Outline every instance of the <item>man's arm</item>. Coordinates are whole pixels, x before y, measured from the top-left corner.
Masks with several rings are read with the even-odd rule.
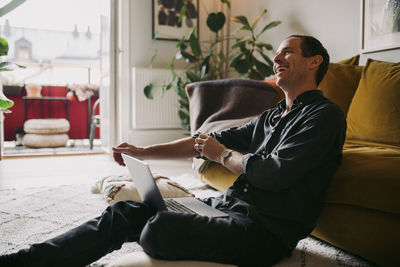
[[[195,140],[194,148],[200,153],[200,156],[203,156],[210,160],[221,163],[221,155],[227,148],[222,144],[218,140],[211,136],[203,134],[200,134]],[[237,174],[242,174],[244,171],[242,163],[242,159],[243,155],[239,152],[233,150],[230,155],[224,160],[224,166],[232,171]]]
[[[125,166],[121,154],[122,153],[141,159],[165,159],[188,158],[198,156],[199,152],[194,148],[195,142],[192,137],[185,138],[170,142],[161,144],[157,144],[144,147],[140,147],[128,144],[129,143],[123,143],[113,148],[112,147],[114,160],[120,165]]]

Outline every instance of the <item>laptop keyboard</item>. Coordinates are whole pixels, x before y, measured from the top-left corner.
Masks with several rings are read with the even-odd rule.
[[[188,213],[193,214],[198,214],[195,212],[191,209],[181,204],[173,199],[164,199],[165,204],[168,210],[174,212]]]

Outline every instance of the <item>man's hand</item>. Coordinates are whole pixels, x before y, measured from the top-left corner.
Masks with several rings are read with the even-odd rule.
[[[195,144],[194,147],[200,154],[200,156],[204,156],[208,159],[213,161],[220,162],[220,157],[223,151],[227,148],[216,139],[210,136],[204,134],[200,134],[195,140]]]
[[[121,153],[122,153],[141,159],[141,153],[143,150],[143,148],[128,144],[129,143],[124,142],[117,146],[112,148],[113,152],[113,157],[114,159],[119,165],[124,166],[125,166],[125,164],[121,155]]]

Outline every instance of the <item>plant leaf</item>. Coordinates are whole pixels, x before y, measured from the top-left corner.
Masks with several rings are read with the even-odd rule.
[[[154,99],[153,93],[154,91],[154,85],[151,83],[147,85],[144,88],[144,93],[146,97],[146,98],[150,99]]]
[[[271,44],[261,42],[257,42],[254,44],[262,50],[262,48],[265,48],[270,51],[274,49],[273,48]]]
[[[11,62],[1,62],[0,65],[0,71],[12,71],[19,68],[26,68],[25,66],[21,65]]]
[[[260,61],[254,57],[253,56],[253,61],[256,68],[259,74],[264,78],[270,76],[273,72],[272,68],[268,65]]]
[[[185,37],[183,36],[178,42],[176,46],[178,48],[182,50],[185,50],[187,47],[185,43]]]
[[[209,52],[201,64],[200,77],[202,79],[204,78],[209,71],[209,61],[211,57],[212,54],[210,53]]]
[[[257,36],[256,40],[257,38],[267,30],[274,27],[278,26],[280,23],[281,25],[281,21],[274,21],[270,23],[265,26]]]
[[[229,0],[221,0],[221,2],[227,5],[230,10],[231,6]]]
[[[250,79],[259,80],[263,80],[264,78],[263,76],[259,74],[256,70],[252,69],[251,70],[248,76]]]
[[[207,25],[211,31],[215,32],[216,33],[223,28],[224,25],[226,20],[224,13],[220,12],[216,13],[210,13],[207,18]]]
[[[263,15],[267,13],[267,9],[264,9],[252,22],[251,27],[254,29],[260,19]]]
[[[232,16],[232,21],[236,22],[248,27],[248,28],[252,28],[251,27],[246,17],[242,15],[237,16],[233,17]]]
[[[182,5],[182,6],[179,12],[178,23],[182,23],[182,21],[183,17],[186,12],[187,8],[187,5],[186,4]]]
[[[201,57],[202,52],[201,51],[200,44],[198,38],[196,36],[196,27],[194,27],[191,32],[189,36],[189,40],[191,49],[193,53],[196,57]]]
[[[247,73],[250,67],[250,63],[248,59],[246,58],[244,59],[240,59],[235,61],[231,63],[231,66],[235,68],[235,69],[238,73],[243,74]]]
[[[259,50],[257,50],[259,53],[263,58],[271,67],[271,69],[274,64],[272,60],[266,55],[261,51]]]
[[[182,56],[185,60],[185,61],[190,63],[196,61],[197,58],[196,57],[192,52],[181,50],[180,52]]]
[[[195,82],[200,81],[200,77],[193,72],[191,71],[186,71],[186,74],[187,80],[190,84],[191,83]]]
[[[8,53],[9,47],[8,43],[5,39],[0,37],[0,56],[6,56]]]
[[[234,48],[245,46],[248,41],[250,40],[249,37],[245,37],[243,38],[238,41],[233,45],[232,45],[231,49],[236,49]]]

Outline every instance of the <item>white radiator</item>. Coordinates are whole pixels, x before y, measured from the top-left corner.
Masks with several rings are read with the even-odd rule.
[[[177,95],[173,88],[167,91],[162,96],[162,85],[167,84],[172,79],[172,75],[170,71],[165,69],[157,69],[133,68],[132,75],[133,75],[132,112],[132,125],[134,129],[167,129],[180,128],[180,121],[178,115],[179,104]],[[143,91],[144,87],[150,83],[151,83],[155,86],[154,94],[154,99],[147,99]]]

